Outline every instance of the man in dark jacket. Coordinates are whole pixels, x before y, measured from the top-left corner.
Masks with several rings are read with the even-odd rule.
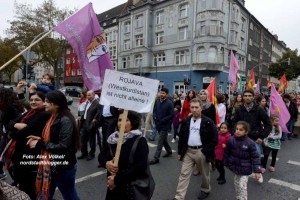
[[[250,126],[250,132],[248,133],[248,137],[253,140],[256,144],[257,152],[258,150],[259,155],[261,155],[260,148],[260,143],[261,145],[263,139],[268,136],[272,129],[271,121],[270,120],[266,112],[258,105],[254,103],[254,94],[253,90],[245,90],[243,94],[243,96],[244,104],[239,107],[235,112],[234,118],[233,118],[232,122],[231,133],[234,134],[235,130],[235,126],[238,121],[246,121]]]
[[[286,140],[286,138],[287,136],[290,141],[293,134],[294,128],[294,124],[297,120],[298,114],[298,110],[297,106],[292,100],[291,96],[288,94],[284,94],[283,97],[283,99],[289,112],[291,117],[286,125],[287,129],[291,132],[287,134],[288,133],[283,132],[282,135],[282,141]]]
[[[161,98],[156,101],[155,106],[153,110],[153,117],[156,128],[159,134],[158,144],[156,152],[154,156],[154,159],[150,161],[151,165],[159,163],[159,158],[163,147],[165,148],[167,152],[163,157],[167,157],[172,155],[172,150],[167,140],[168,132],[168,130],[172,122],[173,117],[174,115],[174,111],[173,102],[168,99],[167,100],[167,96],[169,91],[167,88],[162,88],[160,91],[160,97]]]
[[[192,115],[186,118],[182,121],[181,128],[179,133],[178,150],[178,159],[183,161],[175,198],[173,199],[179,200],[183,200],[185,197],[189,182],[194,166],[195,164],[202,175],[201,192],[198,199],[204,199],[208,196],[211,189],[210,184],[210,179],[209,162],[215,159],[215,154],[214,150],[218,142],[218,135],[217,131],[216,126],[213,121],[209,118],[201,114],[202,109],[200,100],[195,98],[190,101],[190,108]]]

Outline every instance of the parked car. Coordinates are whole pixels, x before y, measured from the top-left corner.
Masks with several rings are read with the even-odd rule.
[[[73,102],[73,98],[70,96],[65,94],[67,101],[68,105],[72,105]]]
[[[80,97],[80,94],[82,90],[83,89],[77,86],[66,86],[64,87],[63,87],[59,90],[61,91],[65,94],[66,94],[72,97]]]

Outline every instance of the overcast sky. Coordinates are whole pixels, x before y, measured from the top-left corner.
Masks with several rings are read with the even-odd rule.
[[[280,40],[284,41],[292,50],[296,49],[300,49],[300,10],[299,12],[300,4],[300,0],[288,0],[284,1],[280,0],[246,0],[245,7],[272,33],[278,35]],[[76,8],[80,9],[81,8],[90,2],[92,2],[96,14],[98,14],[116,6],[126,2],[128,0],[56,0],[56,5],[62,8],[67,8],[71,9]],[[5,37],[4,30],[8,28],[10,24],[6,21],[14,18],[14,0],[6,0],[1,0],[0,13],[0,35],[2,38]],[[27,3],[31,4],[35,7],[43,2],[43,0],[15,0],[19,3]]]

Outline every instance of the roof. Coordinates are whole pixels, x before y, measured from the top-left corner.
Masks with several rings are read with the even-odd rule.
[[[100,23],[119,16],[123,11],[123,10],[126,6],[127,2],[126,3],[119,5],[111,9],[97,15],[97,17]]]

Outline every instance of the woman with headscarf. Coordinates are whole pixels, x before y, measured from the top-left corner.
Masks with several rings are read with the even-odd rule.
[[[202,111],[201,113],[206,116],[213,120],[216,125],[216,111],[215,107],[209,100],[209,95],[207,90],[202,89],[199,94],[201,102],[202,107]]]
[[[137,146],[133,159],[133,163],[131,166],[128,162],[129,157],[132,148],[137,138],[141,137],[142,133],[139,129],[141,116],[137,113],[133,111],[128,111],[128,115],[126,120],[124,136],[122,143],[118,166],[114,166],[114,156],[116,152],[117,144],[119,136],[119,131],[112,133],[107,140],[109,145],[100,153],[98,158],[99,162],[102,166],[105,166],[108,172],[107,175],[107,189],[106,200],[130,200],[128,199],[140,200],[135,198],[134,198],[128,190],[130,191],[130,182],[134,181],[137,179],[145,177],[145,175],[148,165],[148,155],[149,151],[146,139],[143,137],[139,139]],[[118,129],[120,130],[123,112],[120,112],[118,120]]]
[[[75,184],[75,179],[77,168],[76,152],[79,148],[80,144],[78,127],[77,126],[74,117],[68,108],[66,97],[61,91],[50,91],[45,94],[45,107],[46,111],[50,112],[51,116],[44,129],[41,137],[34,136],[32,135],[27,137],[28,141],[27,143],[31,148],[35,148],[41,150],[40,161],[44,161],[38,167],[37,175],[35,184],[37,193],[37,199],[52,199],[57,186],[60,191],[64,199],[78,200],[79,198],[76,191]]]

